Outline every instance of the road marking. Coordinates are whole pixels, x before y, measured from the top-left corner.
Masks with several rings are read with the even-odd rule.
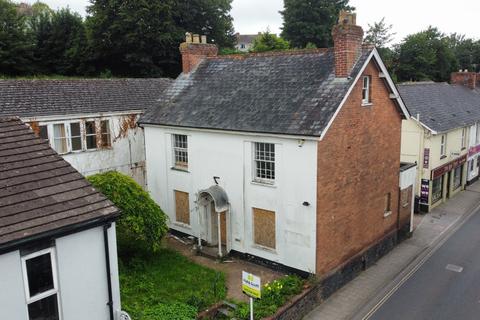
[[[455,272],[460,273],[463,271],[463,267],[457,266],[458,265],[448,264],[446,267],[447,270]]]

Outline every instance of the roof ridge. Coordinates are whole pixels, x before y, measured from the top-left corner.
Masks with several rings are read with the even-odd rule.
[[[212,56],[206,58],[210,60],[227,59],[236,59],[238,60],[257,57],[286,56],[297,55],[313,54],[326,53],[334,48],[314,48],[312,49],[294,49],[273,51],[261,52],[254,52],[233,54]]]

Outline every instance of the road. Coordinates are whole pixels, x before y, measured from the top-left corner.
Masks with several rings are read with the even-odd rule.
[[[480,320],[480,209],[448,239],[389,299],[368,319],[375,320],[464,320]]]

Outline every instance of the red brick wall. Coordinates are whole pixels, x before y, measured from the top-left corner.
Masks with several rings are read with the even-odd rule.
[[[346,78],[351,74],[352,69],[362,52],[363,35],[364,35],[363,29],[359,26],[346,24],[344,25],[337,25],[333,27],[332,34],[334,42],[335,62],[335,68],[336,76],[340,78]]]
[[[188,73],[195,69],[198,64],[202,62],[206,57],[210,57],[217,56],[218,52],[218,47],[212,44],[196,43],[182,43],[179,49],[182,55],[182,69],[183,73]]]
[[[378,77],[379,71],[372,61],[363,74],[372,76],[372,106],[365,107],[361,106],[362,94],[362,81],[358,82],[324,138],[318,145],[317,244],[316,260],[317,264],[317,274],[321,275],[340,265],[359,252],[380,240],[388,233],[395,230],[397,222],[399,181],[401,125],[401,117],[394,103],[389,97],[389,93],[383,81]],[[385,194],[391,192],[391,207],[392,215],[384,219]]]
[[[477,85],[478,81],[477,77],[478,75],[474,72],[456,72],[451,74],[451,83],[454,84],[463,85],[471,89],[475,89]]]

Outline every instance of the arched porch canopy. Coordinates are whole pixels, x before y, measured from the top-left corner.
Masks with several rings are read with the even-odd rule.
[[[215,208],[215,212],[221,213],[229,209],[229,202],[227,194],[223,188],[218,185],[214,185],[207,189],[201,190],[198,194],[198,203],[203,204],[201,205],[206,205],[209,197],[210,196],[214,203]]]

